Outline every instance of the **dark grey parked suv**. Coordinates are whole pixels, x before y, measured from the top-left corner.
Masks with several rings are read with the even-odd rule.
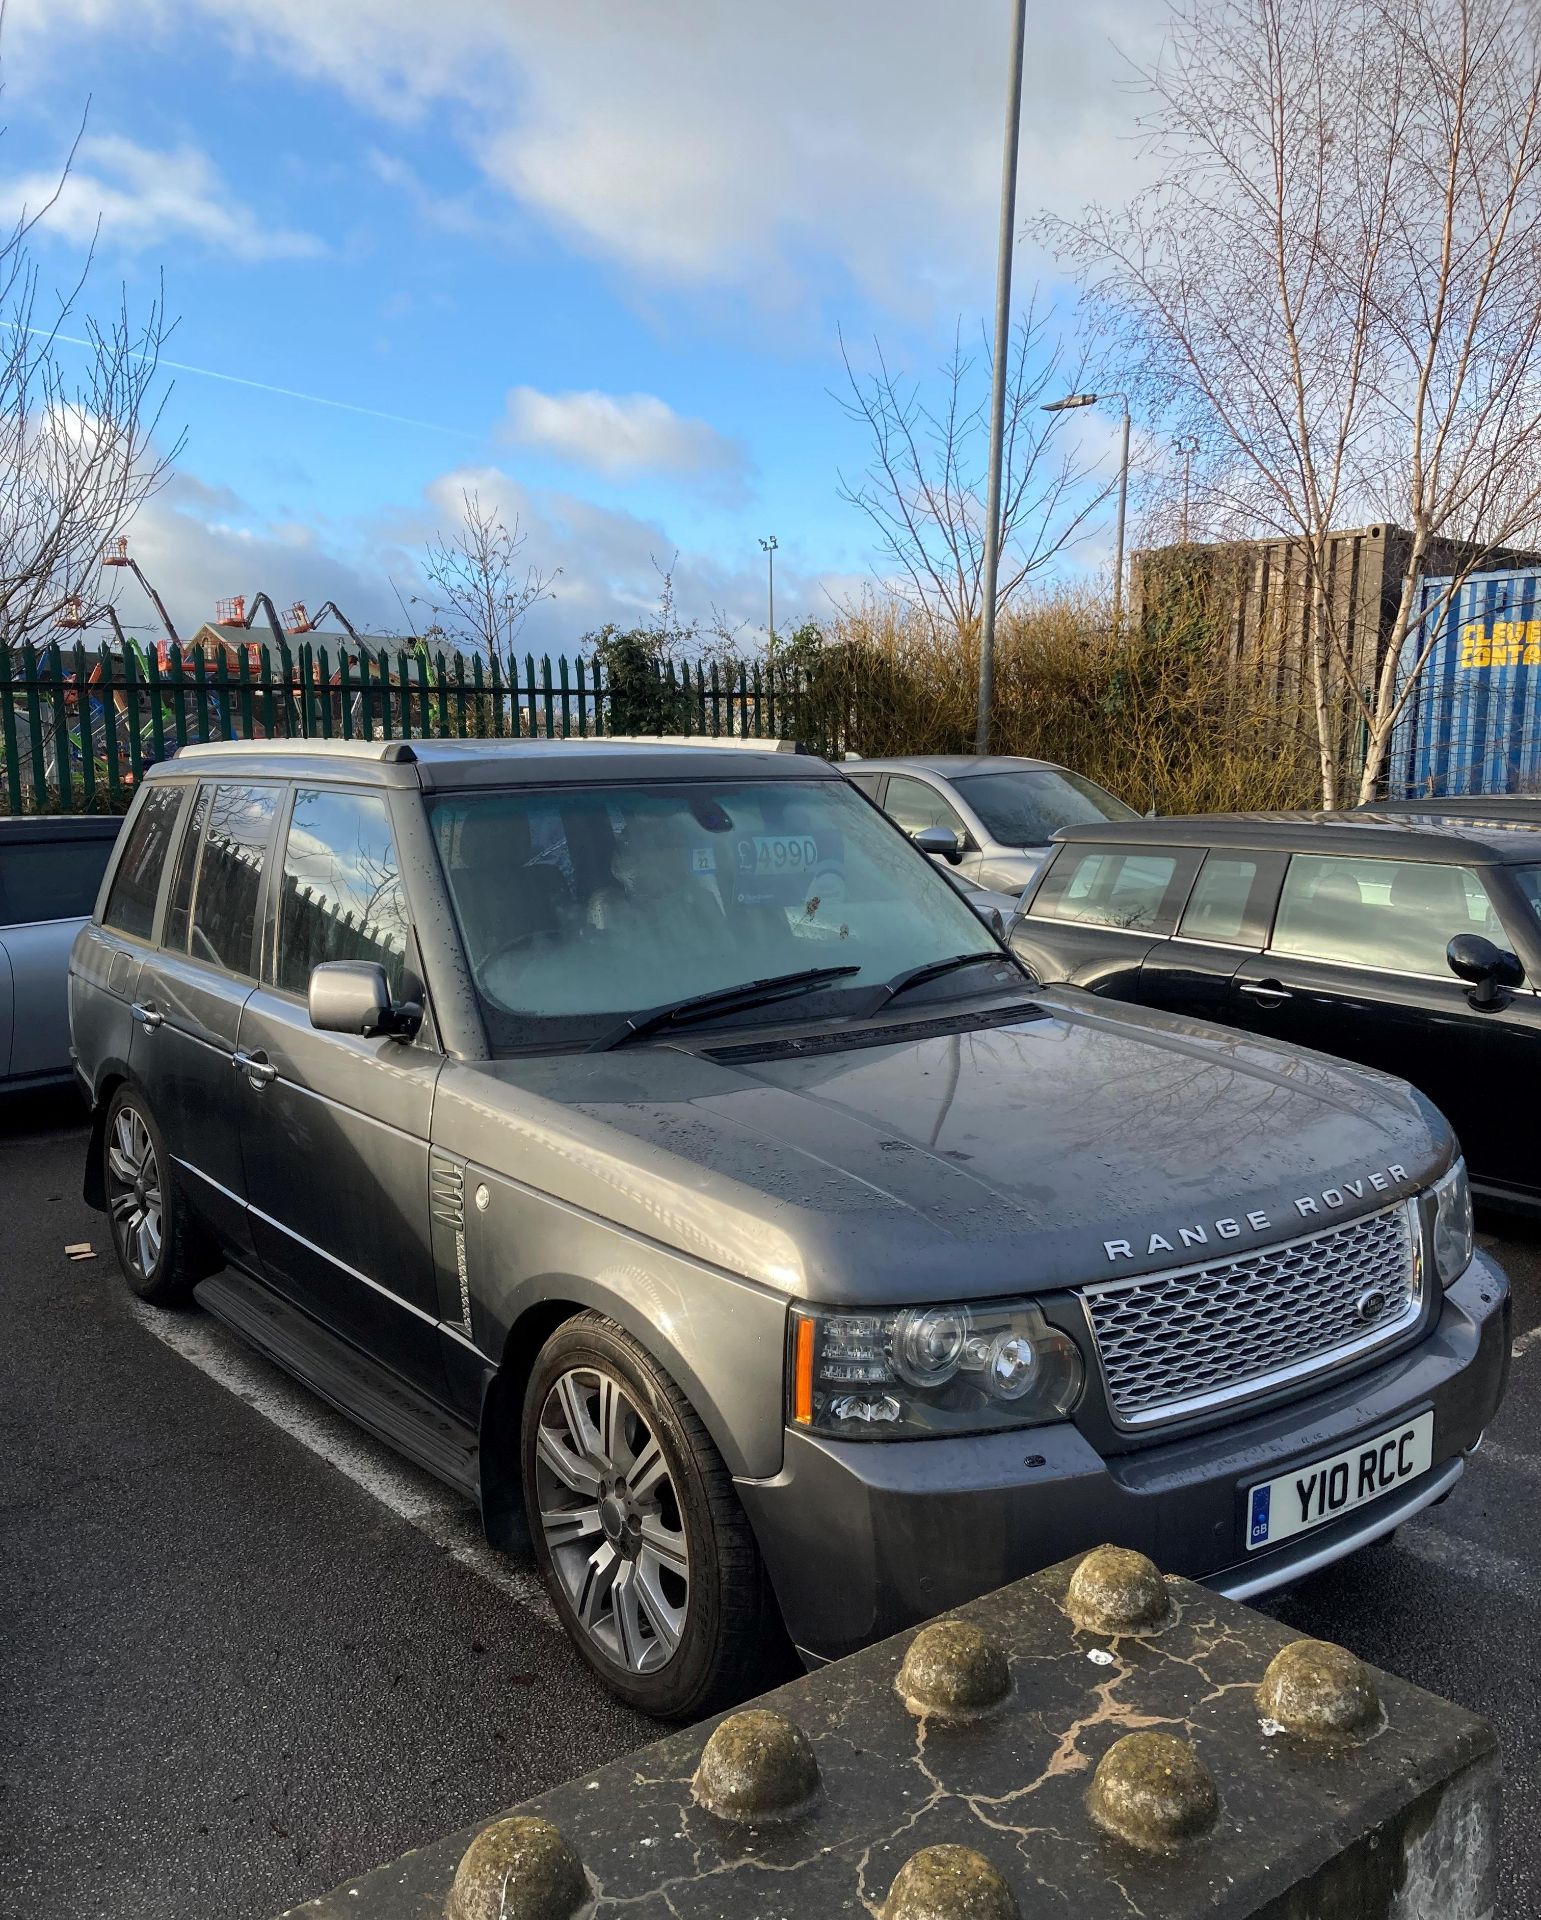
[[[1465,1176],[1446,1123],[1422,1097],[1390,1078],[1203,1025],[1038,987],[904,835],[834,769],[805,757],[574,741],[194,747],[149,775],[70,971],[74,1049],[95,1120],[86,1191],[107,1210],[127,1280],[151,1302],[197,1299],[326,1396],[476,1499],[495,1544],[530,1533],[562,1617],[586,1658],[620,1695],[653,1712],[688,1715],[753,1684],[759,1651],[782,1625],[808,1659],[838,1654],[1103,1537],[1240,1595],[1262,1591],[1379,1535],[1451,1488],[1501,1397],[1508,1349],[1506,1281],[1473,1246]]]

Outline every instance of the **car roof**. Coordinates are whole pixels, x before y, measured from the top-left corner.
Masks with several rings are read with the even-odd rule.
[[[1505,794],[1501,795],[1430,796],[1413,799],[1394,799],[1375,803],[1367,810],[1390,812],[1398,815],[1415,814],[1433,817],[1452,817],[1464,820],[1491,820],[1495,822],[1531,821],[1541,822],[1541,794]]]
[[[848,759],[841,764],[845,770],[904,771],[918,769],[949,778],[966,775],[1012,772],[1027,769],[1063,770],[1056,763],[1030,757],[955,754],[951,755],[914,755]]]
[[[115,839],[122,825],[122,815],[37,815],[0,818],[0,846],[61,840]]]
[[[1111,822],[1096,822],[1058,829],[1053,838],[1058,842],[1224,847],[1454,861],[1470,864],[1541,863],[1541,836],[1536,828],[1516,821],[1477,821],[1430,814],[1381,813],[1358,809],[1333,813],[1293,812],[1179,815]]]
[[[540,737],[502,740],[477,739],[389,741],[292,740],[218,742],[188,746],[146,772],[150,780],[190,774],[311,779],[328,776],[353,782],[430,790],[459,787],[612,782],[665,778],[709,779],[838,778],[837,770],[815,755],[684,741],[672,742]]]

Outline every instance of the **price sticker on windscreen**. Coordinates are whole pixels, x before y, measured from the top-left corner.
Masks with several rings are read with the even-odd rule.
[[[735,893],[739,905],[779,905],[796,910],[808,899],[810,887],[817,891],[841,864],[842,847],[839,835],[785,832],[756,834],[742,833],[734,841]]]
[[[794,872],[812,872],[820,857],[815,837],[807,834],[762,834],[742,837],[737,841],[737,862],[740,873],[761,875]]]

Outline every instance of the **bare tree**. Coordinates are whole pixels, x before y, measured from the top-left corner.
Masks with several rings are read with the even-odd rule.
[[[516,515],[510,527],[494,507],[484,507],[475,491],[462,493],[462,521],[450,539],[436,533],[425,554],[424,571],[434,593],[413,598],[413,603],[427,607],[435,625],[455,640],[488,657],[509,655],[531,607],[550,596],[561,569],[544,572],[523,559],[528,540]]]
[[[62,188],[75,152],[73,148],[49,202],[23,211],[0,237],[0,641],[17,646],[50,630],[61,602],[94,594],[104,541],[125,528],[144,501],[166,479],[184,439],[157,445],[165,398],[159,375],[160,349],[170,330],[162,291],[136,320],[122,291],[106,322],[82,311],[96,241],[64,289],[47,290],[32,245],[33,234]]]
[[[960,325],[933,403],[918,383],[893,372],[876,342],[876,372],[858,373],[841,339],[849,393],[838,398],[849,417],[865,428],[872,452],[867,469],[853,481],[839,475],[840,496],[867,516],[904,599],[961,630],[975,628],[982,614],[985,531],[984,495],[989,436],[988,408],[992,355],[987,341],[975,355],[965,349]],[[1034,572],[1083,535],[1113,483],[1093,480],[1093,465],[1055,446],[1064,415],[1042,413],[1044,395],[1060,396],[1082,382],[1084,359],[1067,371],[1067,353],[1052,332],[1053,313],[1039,310],[1036,297],[1014,328],[1006,391],[998,605],[1005,606]]]
[[[1541,49],[1530,0],[1176,0],[1161,61],[1140,76],[1153,104],[1145,129],[1158,182],[1124,206],[1041,222],[1042,230],[1083,270],[1091,302],[1152,422],[1200,441],[1194,481],[1212,531],[1286,537],[1302,556],[1308,597],[1307,663],[1316,718],[1324,805],[1342,798],[1352,715],[1368,739],[1358,793],[1373,796],[1396,720],[1433,643],[1439,612],[1465,574],[1541,522],[1541,306],[1529,292],[1541,267]],[[1369,518],[1402,523],[1412,534],[1395,617],[1373,686],[1357,685],[1350,665],[1342,599],[1332,591],[1329,530]],[[1424,581],[1434,571],[1452,579],[1435,605],[1425,605]],[[1423,617],[1428,644],[1408,640]]]

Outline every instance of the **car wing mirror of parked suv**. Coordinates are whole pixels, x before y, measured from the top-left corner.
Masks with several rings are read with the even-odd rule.
[[[308,994],[309,1020],[314,1029],[371,1037],[382,1035],[411,1035],[422,1021],[422,1008],[416,1001],[393,1002],[384,968],[373,962],[334,962],[320,964],[311,971]]]
[[[1469,999],[1474,1007],[1490,1007],[1502,1004],[1505,989],[1516,988],[1524,983],[1524,969],[1517,956],[1496,946],[1492,941],[1478,934],[1460,934],[1451,939],[1447,947],[1447,963],[1454,975],[1472,984]]]
[[[935,825],[916,830],[911,836],[914,845],[921,851],[931,857],[944,859],[954,864],[961,858],[962,848],[957,834],[952,830],[943,826]]]

